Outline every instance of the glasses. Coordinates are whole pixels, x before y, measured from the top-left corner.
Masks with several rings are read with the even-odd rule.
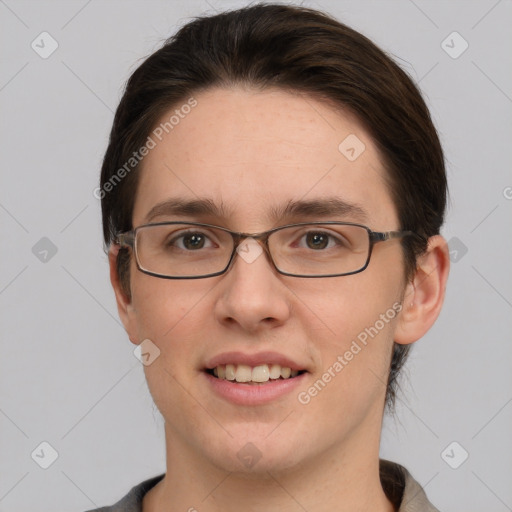
[[[294,277],[315,278],[344,276],[359,273],[366,269],[369,263],[373,247],[376,243],[408,236],[420,236],[411,231],[397,231],[375,232],[363,225],[344,222],[327,221],[321,222],[300,223],[281,226],[262,233],[253,234],[234,232],[220,226],[198,223],[166,222],[142,225],[130,231],[118,234],[115,242],[122,247],[129,247],[134,250],[137,266],[140,271],[151,276],[168,279],[196,279],[221,275],[228,270],[237,252],[249,263],[256,259],[263,248],[274,268],[281,274]],[[247,239],[255,240],[251,246],[240,243]]]

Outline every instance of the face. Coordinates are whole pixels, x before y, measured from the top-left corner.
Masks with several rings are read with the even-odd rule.
[[[264,253],[251,262],[237,255],[229,271],[221,276],[190,280],[165,280],[139,272],[132,260],[130,283],[132,295],[122,318],[133,343],[149,339],[160,349],[160,356],[145,368],[149,389],[166,422],[166,434],[177,457],[186,457],[230,471],[267,472],[314,463],[329,450],[332,455],[377,451],[386,386],[397,315],[405,286],[402,252],[398,239],[375,245],[369,267],[361,273],[341,277],[313,279],[284,276],[275,271]],[[174,220],[204,222],[247,233],[257,233],[288,223],[312,221],[345,221],[365,224],[376,232],[399,229],[397,215],[386,183],[383,165],[371,139],[352,114],[336,111],[313,98],[278,90],[258,91],[234,88],[209,90],[196,95],[197,105],[157,143],[143,161],[133,215],[133,226]],[[302,371],[298,376],[262,384],[229,383],[207,373],[207,369],[221,363],[278,364]],[[175,199],[186,200],[206,199],[225,210],[225,215],[160,212],[149,220],[148,215],[155,205]],[[273,218],[271,212],[297,201],[324,201],[334,198],[359,208]],[[340,151],[340,143],[352,134],[365,144],[364,151],[354,160],[352,153]],[[256,463],[244,464],[244,455],[255,456]]]

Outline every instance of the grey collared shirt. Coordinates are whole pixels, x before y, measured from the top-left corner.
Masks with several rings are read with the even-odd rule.
[[[393,504],[398,512],[440,512],[428,500],[424,491],[420,485],[403,466],[386,460],[380,460],[380,476],[383,488],[386,495]],[[159,482],[160,482],[166,474],[163,474],[147,480],[133,487],[130,492],[114,505],[91,510],[86,512],[142,512],[142,504],[145,494]]]

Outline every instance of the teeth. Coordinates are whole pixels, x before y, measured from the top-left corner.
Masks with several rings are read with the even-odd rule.
[[[235,375],[235,378],[237,382],[247,382],[251,381],[252,375],[251,367],[250,367],[246,365],[238,365]]]
[[[281,369],[280,365],[274,364],[270,366],[270,379],[279,379],[281,375]]]
[[[281,370],[281,377],[283,377],[283,379],[286,379],[290,377],[291,373],[291,369],[288,367],[282,367]]]
[[[228,363],[225,367],[225,379],[233,381],[234,379],[235,381],[235,365],[229,364]]]
[[[269,369],[268,365],[264,364],[266,365],[257,366],[252,369],[252,379],[250,379],[254,382],[267,382],[269,379]]]
[[[213,369],[213,374],[220,379],[245,383],[249,382],[262,383],[281,378],[286,379],[295,377],[300,373],[296,370],[292,370],[288,367],[282,367],[277,364],[265,364],[254,367],[242,364],[238,365],[230,364],[220,365]]]

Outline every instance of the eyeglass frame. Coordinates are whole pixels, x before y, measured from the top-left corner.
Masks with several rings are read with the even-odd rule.
[[[382,232],[374,231],[367,226],[357,223],[338,221],[319,221],[295,223],[276,227],[260,233],[248,233],[233,231],[221,226],[206,223],[174,221],[143,224],[131,230],[117,234],[114,243],[122,248],[129,247],[134,251],[138,270],[145,274],[164,279],[199,279],[223,275],[228,271],[233,261],[238,248],[242,241],[248,238],[264,242],[263,247],[273,267],[279,274],[292,277],[307,278],[341,277],[361,273],[368,267],[375,244],[408,236],[414,236],[424,241],[424,237],[410,230],[394,230]],[[307,225],[345,225],[363,228],[367,231],[369,238],[368,256],[363,267],[354,271],[338,274],[314,275],[303,275],[288,273],[279,269],[273,259],[268,243],[269,237],[275,232],[286,228]],[[196,276],[169,276],[149,271],[141,266],[135,242],[137,231],[146,227],[178,224],[207,227],[219,229],[230,234],[233,239],[233,250],[226,267],[221,271],[209,274]]]

